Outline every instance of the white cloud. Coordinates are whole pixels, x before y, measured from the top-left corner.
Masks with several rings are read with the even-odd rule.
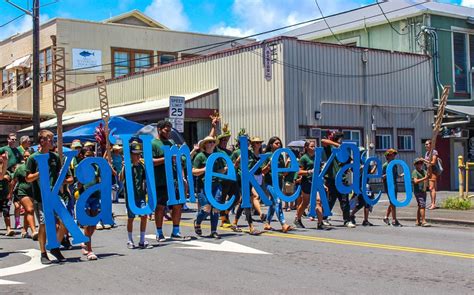
[[[463,6],[474,8],[474,0],[463,0],[461,4]]]
[[[245,32],[260,32],[295,24],[307,20],[319,17],[320,15],[314,0],[234,0],[232,7],[233,21],[239,25],[233,26],[225,23],[212,27],[210,33],[234,33],[234,36],[243,36],[238,34],[249,35]],[[331,14],[361,6],[359,0],[319,0],[318,2],[325,16]],[[262,39],[269,36],[259,36],[258,39]]]
[[[0,28],[0,40],[3,40],[14,35],[18,33],[23,33],[28,31],[32,29],[32,19],[29,15],[25,15],[24,17],[18,20],[13,22],[2,28]],[[44,14],[40,14],[40,24],[41,24],[49,20],[50,18],[48,15]]]
[[[241,37],[248,36],[256,33],[253,29],[245,30],[244,30],[240,28],[229,26],[227,26],[223,23],[220,24],[211,28],[210,33],[212,34],[228,36],[237,37]]]
[[[190,24],[189,20],[187,16],[184,12],[183,5],[180,0],[153,0],[151,4],[145,8],[145,14],[166,26],[174,30],[187,30]]]

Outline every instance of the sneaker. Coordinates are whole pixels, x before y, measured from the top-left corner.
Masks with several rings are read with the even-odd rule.
[[[351,223],[356,224],[356,220],[355,216],[351,216],[350,218],[350,222],[353,222]]]
[[[69,240],[69,238],[65,238],[61,241],[61,245],[65,248],[63,249],[70,250],[73,248],[73,247]]]
[[[348,228],[355,228],[356,226],[356,225],[349,221],[348,221],[344,223],[344,226]]]
[[[362,224],[364,226],[372,226],[374,225],[367,220],[364,220]]]
[[[398,220],[394,220],[392,223],[392,226],[398,227],[402,227],[402,223],[401,225],[400,222]]]
[[[145,243],[139,243],[139,248],[142,249],[151,249],[154,247],[152,246],[148,243],[148,241],[143,242]]]
[[[11,237],[15,235],[15,232],[13,230],[9,230],[6,234],[6,236],[7,236]]]
[[[156,241],[159,243],[157,244],[161,244],[167,241],[167,240],[164,235],[160,235],[156,237]]]
[[[33,233],[31,237],[33,241],[37,241],[38,239],[38,232],[34,232],[36,233]]]
[[[172,240],[177,241],[190,241],[191,239],[191,237],[187,236],[182,236],[179,234],[175,235],[173,234],[170,236]]]
[[[135,244],[133,242],[129,241],[127,243],[127,248],[130,249],[134,249],[135,248]]]
[[[221,238],[217,232],[212,232],[214,233],[211,233],[210,237],[215,239],[218,240],[216,239],[221,239]]]
[[[49,265],[53,263],[52,262],[49,258],[46,253],[42,254],[41,255],[40,260],[41,264],[45,265]]]
[[[51,250],[50,251],[51,255],[53,255],[58,261],[59,262],[66,262],[67,260],[62,254],[59,249],[60,248],[55,248]]]
[[[424,222],[420,225],[423,227],[431,227],[431,224],[427,222]]]
[[[324,223],[322,222],[317,224],[317,229],[320,230],[324,230]]]
[[[21,223],[19,223],[15,225],[15,229],[21,229],[22,227]]]
[[[305,228],[305,227],[302,222],[301,219],[299,219],[295,218],[294,223],[294,224],[296,227],[297,228]]]
[[[103,230],[104,228],[104,227],[100,221],[96,226],[96,230]]]
[[[202,231],[201,226],[197,224],[197,220],[194,220],[193,225],[194,223],[194,228],[196,235],[200,236],[202,235]]]
[[[385,224],[390,226],[391,224],[388,218],[386,217],[387,218],[383,218],[383,221]]]
[[[103,227],[104,229],[108,230],[112,228],[112,225],[106,224],[104,224]]]
[[[322,222],[324,226],[332,226],[332,224],[327,220],[323,220],[323,222]]]

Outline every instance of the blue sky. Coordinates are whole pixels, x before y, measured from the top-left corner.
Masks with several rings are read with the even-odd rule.
[[[320,17],[313,0],[117,0],[80,0],[41,0],[41,17],[42,21],[56,17],[62,17],[98,21],[135,9],[143,12],[172,29],[206,33],[212,33],[236,36],[242,36],[283,26],[318,17]],[[325,15],[338,12],[375,2],[373,0],[318,0]],[[13,22],[0,28],[0,40],[19,32],[25,31],[31,28],[31,18],[23,17]],[[4,1],[0,0],[0,26],[21,14],[21,12]],[[474,7],[474,0],[437,0],[443,2]],[[25,8],[28,2],[31,8],[32,0],[11,0]]]

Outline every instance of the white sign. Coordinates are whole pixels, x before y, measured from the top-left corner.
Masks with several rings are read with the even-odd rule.
[[[72,48],[73,69],[77,70],[92,71],[101,71],[102,69],[101,62],[102,64],[101,50],[88,49]]]
[[[171,96],[170,95],[169,112],[169,118],[172,119],[183,119],[184,121],[185,113],[184,115],[185,109],[185,97]]]
[[[180,133],[184,133],[184,119],[182,119],[178,118],[174,120],[174,128]]]

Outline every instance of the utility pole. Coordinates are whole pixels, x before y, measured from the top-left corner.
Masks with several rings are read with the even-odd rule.
[[[40,88],[39,53],[39,12],[40,0],[33,0],[33,9],[34,10],[30,11],[21,7],[14,3],[10,2],[10,0],[6,0],[6,2],[13,6],[22,11],[26,14],[32,16],[33,22],[33,67],[32,71],[33,81],[32,89],[33,95],[32,99],[33,113],[33,134],[34,142],[38,144],[38,135],[40,127],[40,102],[39,97]]]

